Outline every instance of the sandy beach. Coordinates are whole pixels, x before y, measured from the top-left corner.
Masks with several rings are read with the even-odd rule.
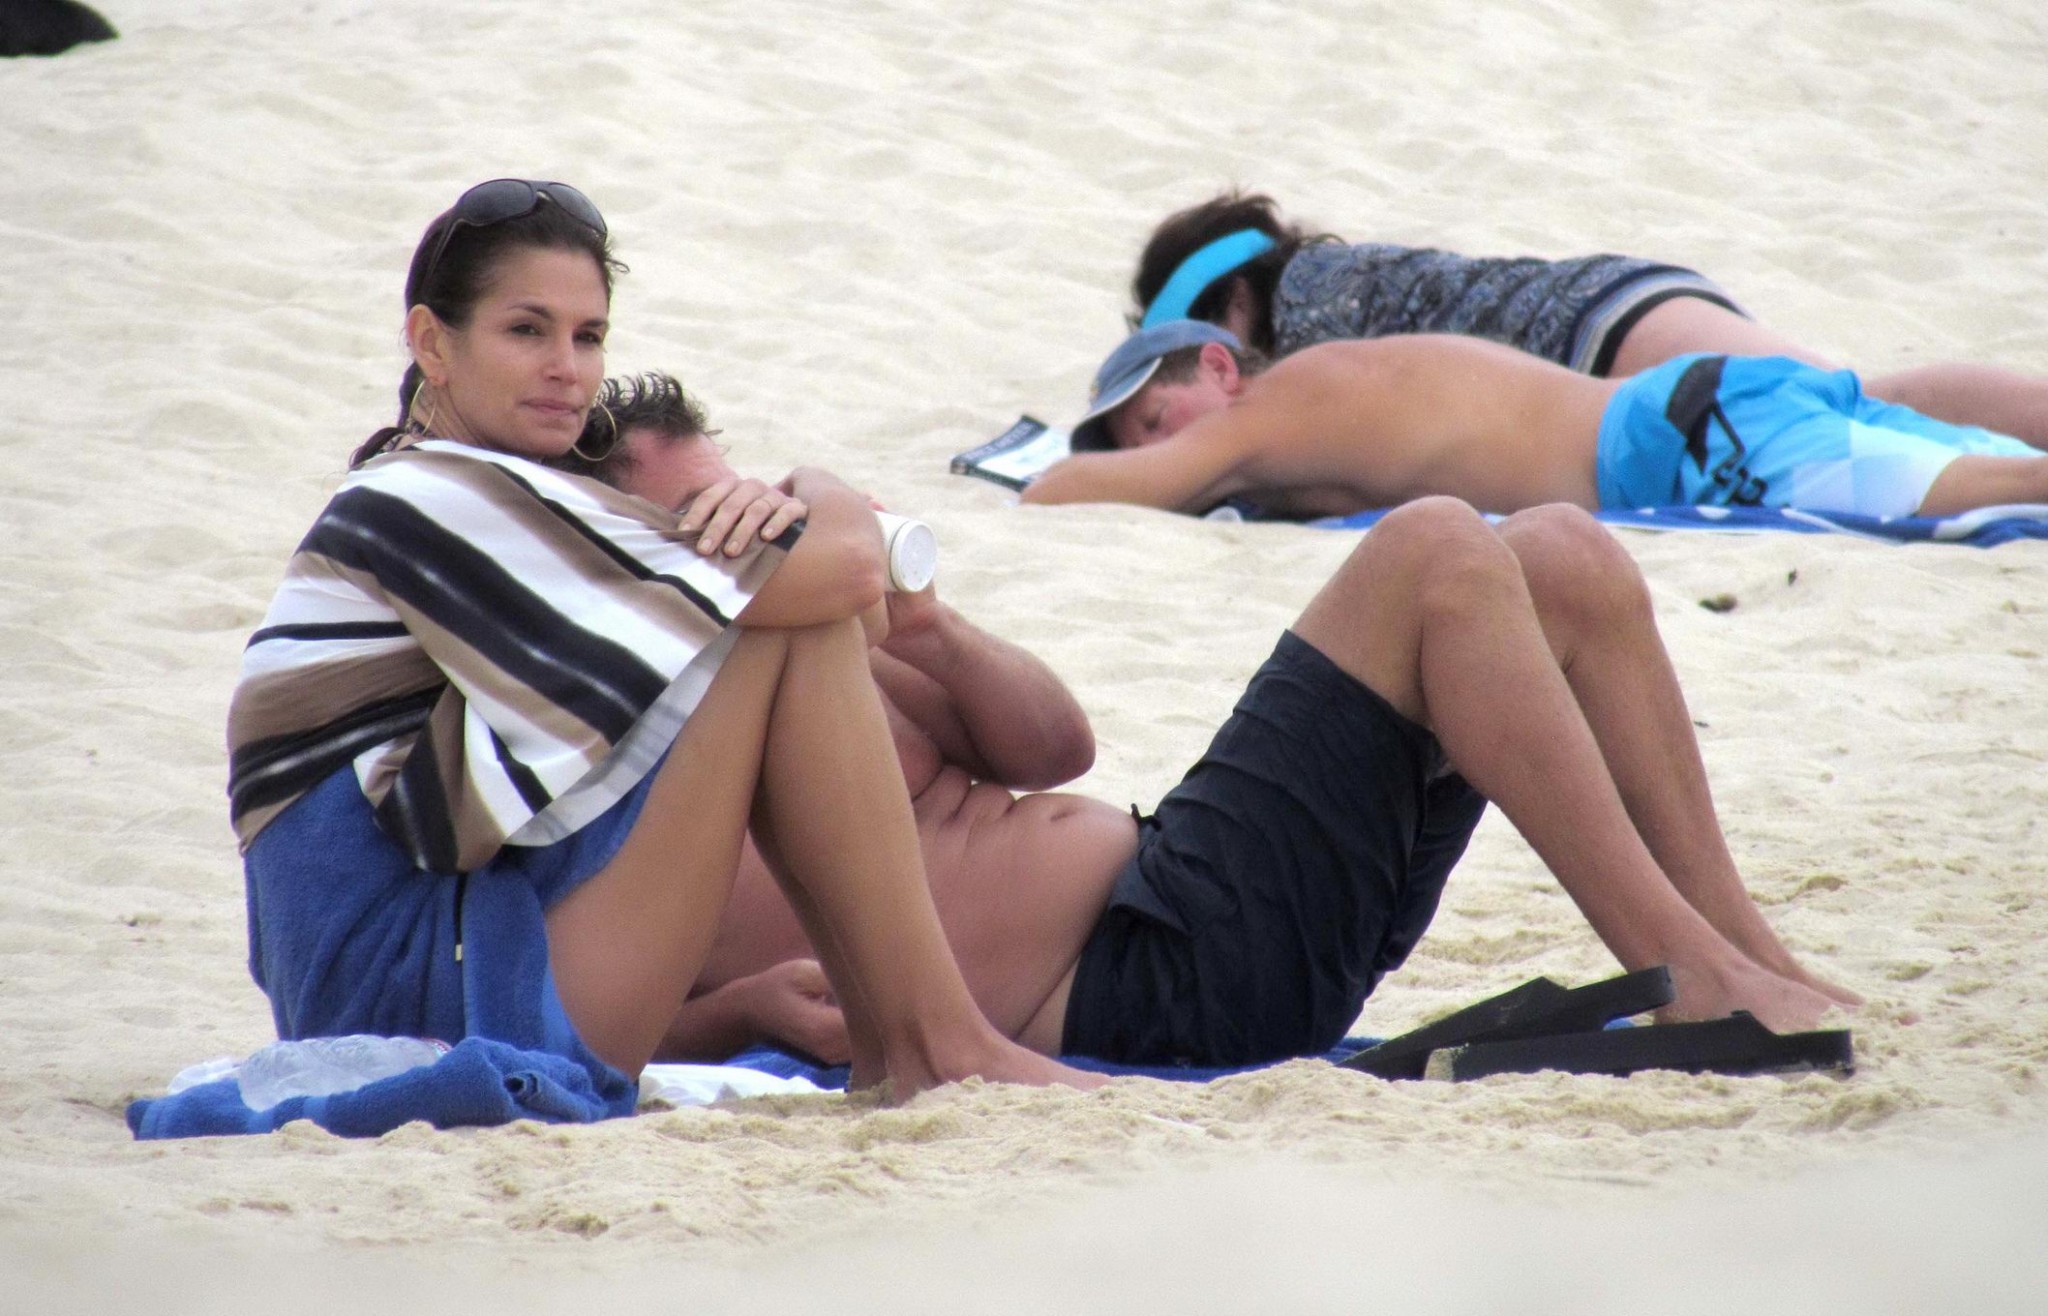
[[[1070,420],[1121,321],[1135,251],[1159,216],[1238,182],[1345,236],[1508,255],[1625,250],[1703,269],[1771,325],[1872,372],[1953,358],[2048,372],[2048,18],[2023,0],[1442,5],[1237,3],[1180,11],[1060,1],[1010,9],[926,0],[743,4],[104,0],[121,39],[49,60],[0,61],[0,296],[17,331],[0,346],[0,881],[0,1279],[24,1312],[414,1309],[487,1300],[806,1311],[1935,1311],[2024,1309],[2048,1278],[2048,544],[1977,550],[1820,537],[1628,534],[1686,689],[1734,853],[1780,934],[1817,969],[1863,993],[1853,1078],[1529,1077],[1394,1086],[1306,1061],[1201,1087],[1128,1079],[1090,1095],[965,1084],[890,1110],[839,1097],[768,1098],[584,1127],[399,1132],[354,1143],[302,1124],[265,1138],[133,1143],[121,1112],[188,1064],[269,1041],[269,1007],[248,977],[241,872],[226,819],[222,725],[240,648],[354,445],[394,411],[404,265],[426,221],[472,181],[502,175],[572,180],[602,206],[629,272],[614,302],[611,370],[672,369],[701,397],[743,469],[826,465],[936,528],[948,600],[1051,662],[1092,715],[1103,752],[1076,790],[1148,806],[1180,776],[1283,627],[1356,541],[1348,532],[1206,523],[1128,508],[1027,509],[945,463],[1025,413]],[[1415,958],[1368,1002],[1358,1032],[1387,1035],[1538,974],[1585,982],[1615,966],[1528,848],[1489,815]]]

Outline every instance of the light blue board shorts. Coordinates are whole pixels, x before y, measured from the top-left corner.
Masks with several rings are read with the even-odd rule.
[[[1790,507],[1882,517],[1914,515],[1935,479],[1958,456],[2041,457],[2043,453],[2008,435],[1936,421],[1907,408],[1867,398],[1853,371],[1825,371],[1783,357],[1749,358],[1693,354],[1679,357],[1628,379],[1602,413],[1595,470],[1601,508],[1626,510],[1675,505]]]

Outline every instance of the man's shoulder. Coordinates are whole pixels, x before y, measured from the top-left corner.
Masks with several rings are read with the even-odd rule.
[[[1312,369],[1326,369],[1373,358],[1385,353],[1387,340],[1383,338],[1348,338],[1331,340],[1311,345],[1280,359],[1274,366],[1292,365],[1297,368]]]
[[[1251,378],[1239,402],[1241,407],[1252,407],[1256,413],[1299,411],[1334,399],[1354,383],[1360,371],[1370,368],[1373,358],[1367,343],[1351,340],[1337,340],[1310,346],[1276,361]]]

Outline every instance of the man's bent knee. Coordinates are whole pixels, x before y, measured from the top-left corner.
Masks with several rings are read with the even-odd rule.
[[[1518,565],[1496,528],[1464,501],[1449,498],[1430,498],[1408,503],[1386,515],[1353,559],[1368,555],[1404,578],[1405,589],[1437,592],[1468,576],[1517,576]]]
[[[1623,613],[1650,613],[1651,607],[1647,586],[1636,563],[1610,531],[1582,508],[1560,504],[1535,508],[1506,519],[1500,533],[1519,560],[1533,599],[1546,616],[1571,614],[1589,621],[1611,619]]]
[[[1383,517],[1304,612],[1293,629],[1301,637],[1408,716],[1420,713],[1417,657],[1426,619],[1447,609],[1499,607],[1521,591],[1519,565],[1492,527],[1468,505],[1451,498],[1429,498],[1402,505]]]
[[[1481,514],[1462,500],[1441,495],[1406,502],[1384,513],[1346,564],[1370,557],[1404,561],[1415,558],[1425,562],[1448,546],[1470,539],[1494,539],[1496,533]]]
[[[1396,535],[1421,532],[1455,533],[1465,529],[1488,527],[1485,518],[1470,504],[1461,499],[1445,495],[1432,495],[1405,502],[1387,511],[1372,531],[1373,535]]]
[[[1575,579],[1618,577],[1633,580],[1641,574],[1613,533],[1586,510],[1570,504],[1549,504],[1515,514],[1500,523],[1500,534],[1524,565],[1525,573],[1533,579],[1540,574]]]
[[[1408,502],[1388,511],[1359,543],[1310,606],[1309,613],[1330,609],[1347,616],[1357,615],[1359,603],[1367,596],[1414,597],[1425,577],[1462,544],[1477,546],[1485,542],[1499,543],[1492,529],[1470,505],[1450,497],[1431,497]]]
[[[1612,540],[1612,536],[1590,512],[1574,503],[1547,503],[1512,514],[1498,523],[1502,535],[1525,534],[1563,541],[1602,539]]]

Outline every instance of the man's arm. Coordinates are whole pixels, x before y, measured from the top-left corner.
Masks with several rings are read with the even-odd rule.
[[[1075,454],[1047,468],[1021,492],[1022,501],[1035,503],[1122,502],[1197,514],[1249,487],[1243,473],[1256,452],[1251,436],[1236,407],[1201,417],[1170,437],[1141,447],[1112,452]]]
[[[765,1043],[795,1050],[828,1064],[844,1064],[850,1058],[850,1045],[843,1018],[820,966],[814,960],[790,960],[688,999],[671,1022],[655,1055],[659,1061],[721,1062],[754,1045]]]
[[[1084,711],[1058,677],[1035,656],[976,627],[929,591],[889,595],[890,633],[885,643],[871,654],[871,666],[881,691],[912,724],[929,737],[945,761],[958,765],[977,778],[1021,790],[1046,789],[1077,777],[1093,764],[1096,743]]]

